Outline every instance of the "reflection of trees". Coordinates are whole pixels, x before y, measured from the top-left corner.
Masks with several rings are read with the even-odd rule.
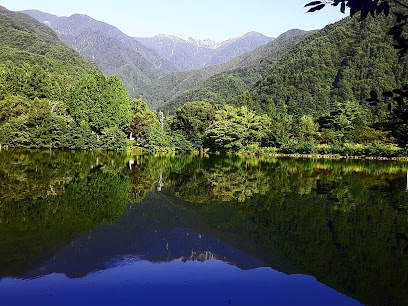
[[[132,182],[130,202],[140,202],[144,197],[146,192],[156,190],[159,186],[159,181],[163,182],[164,188],[173,189],[178,197],[190,202],[201,203],[211,200],[218,199],[225,201],[237,200],[243,202],[257,194],[265,194],[270,188],[277,188],[280,192],[294,191],[302,195],[306,195],[315,190],[323,189],[331,194],[331,198],[336,199],[334,209],[351,210],[359,203],[358,190],[362,197],[366,189],[385,184],[391,179],[407,169],[408,165],[400,163],[346,160],[296,159],[279,159],[271,157],[239,156],[212,156],[205,158],[192,155],[153,155],[132,157],[135,161],[130,174]],[[357,172],[359,174],[358,179],[354,179]]]
[[[83,233],[104,222],[113,222],[117,220],[126,205],[130,183],[129,178],[123,173],[114,172],[118,164],[125,165],[123,158],[118,155],[111,157],[101,153],[81,152],[13,151],[0,151],[0,190],[1,194],[0,211],[0,270],[2,274],[17,270],[23,273],[45,260],[60,248]]]

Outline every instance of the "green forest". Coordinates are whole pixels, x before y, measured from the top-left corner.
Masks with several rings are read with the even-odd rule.
[[[221,73],[212,77],[184,97],[189,97],[159,107],[164,113],[150,110],[143,99],[130,99],[120,79],[115,76],[108,77],[102,74],[95,65],[64,45],[49,28],[24,14],[9,11],[3,8],[0,12],[0,46],[2,59],[0,63],[0,147],[15,148],[57,148],[81,150],[133,150],[147,152],[205,152],[267,154],[305,154],[359,156],[381,156],[386,157],[407,156],[408,135],[407,98],[398,101],[389,96],[383,100],[369,102],[370,94],[402,90],[408,86],[407,79],[408,58],[399,56],[393,46],[393,39],[387,32],[395,23],[395,16],[378,16],[359,21],[357,17],[349,17],[307,36],[288,47],[284,47],[276,60],[270,61],[269,72],[260,77],[256,66]],[[265,70],[265,63],[259,65]],[[180,105],[176,110],[173,105]]]

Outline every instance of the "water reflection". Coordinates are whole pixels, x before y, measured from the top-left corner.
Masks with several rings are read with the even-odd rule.
[[[194,264],[222,262],[241,271],[256,271],[269,268],[264,277],[275,275],[272,268],[288,276],[301,273],[314,276],[320,282],[365,304],[376,305],[408,305],[408,195],[406,191],[408,163],[391,162],[284,159],[268,157],[210,156],[138,156],[96,152],[0,151],[0,276],[27,279],[52,279],[56,273],[75,279],[89,279],[97,275],[106,275],[124,267],[138,269],[147,262],[163,265],[185,263],[184,269],[194,274],[197,268]],[[332,289],[323,286],[319,292],[322,297]],[[304,284],[316,283],[314,279],[306,277]],[[337,295],[337,301],[350,302]],[[227,273],[226,265],[218,273]],[[177,283],[179,278],[167,281]],[[6,287],[5,279],[0,285]]]

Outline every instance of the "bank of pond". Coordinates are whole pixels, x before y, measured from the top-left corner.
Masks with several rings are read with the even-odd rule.
[[[220,303],[257,301],[257,305],[269,305],[273,302],[329,304],[404,305],[408,304],[408,163],[395,161],[298,158],[259,156],[171,154],[161,155],[85,151],[13,150],[0,150],[0,293],[3,298],[19,304],[29,301],[44,305],[80,301],[84,294],[79,288],[84,288],[89,299],[100,297],[101,304],[116,303],[124,299],[130,301],[137,292],[139,301],[147,303],[160,299],[148,289],[166,292],[167,301],[186,305],[197,299],[201,286],[213,286],[216,282],[222,289],[196,303]],[[109,283],[116,288],[110,296],[104,290]],[[252,290],[243,292],[241,285]],[[185,295],[186,284],[191,295]]]

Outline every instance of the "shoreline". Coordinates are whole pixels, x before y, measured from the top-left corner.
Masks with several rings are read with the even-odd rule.
[[[265,156],[278,157],[301,158],[329,159],[340,159],[363,160],[398,161],[408,162],[408,157],[394,157],[372,156],[351,156],[333,155],[311,154],[295,154],[273,153],[248,153],[244,152],[226,153],[212,152],[204,151],[206,152],[193,151],[188,153],[175,151],[171,152],[151,152],[140,150],[125,150],[121,151],[99,150],[77,150],[61,148],[20,148],[4,146],[0,145],[0,151],[17,150],[29,150],[52,151],[78,151],[101,152],[118,152],[136,154],[142,155],[147,154],[194,154],[216,155],[223,154],[227,155],[250,156],[255,156],[260,157]]]
[[[263,156],[284,157],[299,158],[305,158],[328,159],[342,159],[363,160],[373,160],[396,161],[408,161],[408,157],[393,157],[371,156],[349,156],[331,155],[309,154],[294,154],[272,153],[246,153],[236,152],[238,153],[234,153],[234,154],[242,156],[248,155]]]

